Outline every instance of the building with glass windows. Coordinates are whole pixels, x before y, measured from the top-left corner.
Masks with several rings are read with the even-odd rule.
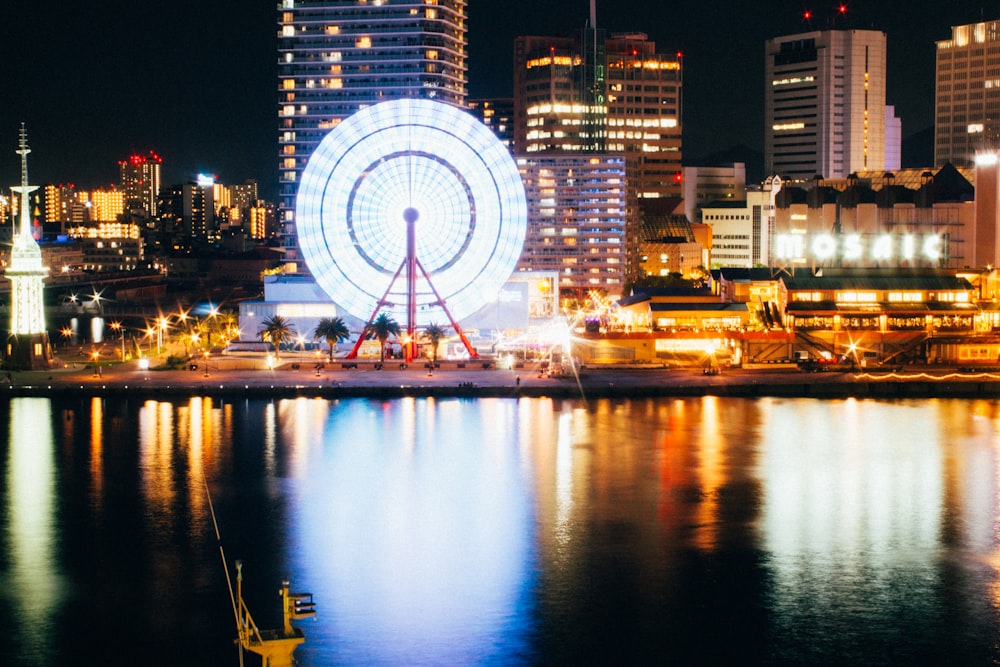
[[[783,180],[808,181],[818,175],[824,178],[843,178],[854,172],[885,170],[886,138],[886,34],[876,30],[826,30],[776,37],[765,43],[765,173],[779,175]]]
[[[973,167],[977,152],[1000,149],[1000,38],[1000,20],[952,27],[952,39],[937,41],[935,92],[935,132],[934,165],[949,163],[961,167]]]
[[[286,258],[293,263],[300,259],[296,243],[294,212],[298,183],[310,156],[328,131],[357,111],[378,102],[401,98],[430,99],[465,108],[467,83],[466,0],[383,0],[379,2],[358,2],[354,0],[278,0],[278,83],[279,219],[286,241]]]
[[[682,68],[679,54],[657,54],[656,45],[642,33],[615,33],[605,40],[603,32],[587,29],[581,38],[526,36],[515,41],[514,112],[514,143],[517,154],[545,152],[622,152],[627,158],[630,188],[635,198],[680,197],[682,188],[681,139]],[[587,50],[584,42],[600,40],[599,48]],[[596,80],[588,75],[593,70],[602,73]]]
[[[592,289],[616,297],[621,295],[627,281],[631,255],[637,255],[638,237],[627,214],[626,197],[625,158],[619,154],[538,154],[518,156],[517,163],[524,184],[528,210],[528,226],[522,254],[517,266],[518,271],[554,272],[558,274],[558,287],[561,298],[584,299]]]

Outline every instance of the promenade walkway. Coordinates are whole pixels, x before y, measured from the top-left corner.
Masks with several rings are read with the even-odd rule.
[[[537,366],[509,369],[483,368],[482,362],[468,362],[463,369],[450,361],[431,371],[422,360],[402,368],[398,360],[388,362],[378,371],[373,362],[358,362],[357,368],[344,368],[341,359],[317,369],[315,358],[283,358],[275,369],[267,368],[264,355],[210,358],[206,372],[203,360],[191,361],[196,366],[183,370],[142,369],[136,361],[103,364],[98,374],[87,360],[70,361],[49,370],[19,371],[0,377],[0,391],[13,395],[62,395],[79,393],[118,396],[128,395],[161,397],[209,394],[260,396],[387,397],[408,396],[505,397],[544,396],[555,398],[580,398],[706,395],[737,396],[883,397],[887,398],[941,396],[1000,397],[1000,372],[963,370],[938,367],[914,367],[899,371],[805,373],[788,366],[769,369],[725,369],[717,375],[706,375],[696,369],[668,369],[660,367],[586,367],[577,375],[556,378],[540,372]]]

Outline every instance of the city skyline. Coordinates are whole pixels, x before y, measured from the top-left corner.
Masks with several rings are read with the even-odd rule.
[[[76,3],[45,14],[22,3],[11,8],[0,50],[7,64],[7,90],[14,91],[0,108],[0,151],[9,144],[9,158],[0,159],[0,176],[5,190],[19,179],[15,150],[19,125],[25,122],[33,143],[32,182],[46,183],[73,182],[85,189],[118,182],[118,161],[133,152],[154,150],[163,156],[164,184],[181,182],[197,173],[212,173],[229,185],[257,178],[262,196],[273,199],[277,190],[276,64],[277,16],[273,3],[259,3],[256,12],[229,0],[194,3],[154,1],[139,7],[114,0],[99,5]],[[692,161],[742,144],[759,151],[763,144],[764,43],[768,38],[805,30],[830,28],[838,3],[789,0],[769,3],[765,13],[719,1],[663,4],[648,0],[636,0],[625,7],[598,0],[598,25],[609,32],[644,32],[663,51],[681,51],[685,58],[684,156]],[[907,4],[905,12],[875,13],[874,2],[848,2],[846,18],[837,19],[836,27],[875,28],[888,34],[887,104],[895,104],[905,138],[933,126],[935,41],[949,39],[952,25],[1000,18],[1000,2],[984,2],[964,7],[919,0]],[[589,0],[554,0],[543,7],[523,0],[469,4],[469,98],[508,97],[512,92],[513,40],[518,35],[573,35],[582,28],[589,14]],[[808,24],[803,17],[804,8],[814,13]]]

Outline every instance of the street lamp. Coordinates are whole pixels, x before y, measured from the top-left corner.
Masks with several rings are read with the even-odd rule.
[[[168,326],[168,320],[164,317],[160,316],[157,321],[158,326],[157,329],[157,355],[160,356],[164,334]]]
[[[110,328],[115,331],[119,333],[121,338],[121,359],[123,363],[125,360],[125,340],[124,342],[125,329],[120,322],[116,321],[109,324]]]
[[[209,377],[209,369],[208,362],[210,354],[208,350],[203,351],[204,361],[204,367],[205,365],[204,374],[205,377]]]
[[[101,377],[101,371],[99,363],[100,352],[98,350],[94,350],[91,355],[93,360],[94,366],[94,377]]]

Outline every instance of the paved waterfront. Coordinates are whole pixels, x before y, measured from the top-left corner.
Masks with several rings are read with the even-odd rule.
[[[2,379],[2,388],[12,395],[41,395],[80,392],[91,394],[160,396],[202,394],[348,397],[353,396],[389,397],[404,396],[548,396],[556,398],[580,398],[689,395],[859,397],[1000,396],[1000,372],[936,367],[911,367],[898,371],[804,373],[791,365],[748,369],[725,369],[717,375],[704,375],[700,370],[656,367],[586,367],[577,375],[550,377],[531,364],[512,369],[485,368],[483,361],[467,362],[462,368],[454,362],[443,362],[432,373],[424,360],[402,367],[399,361],[388,360],[380,371],[372,361],[359,361],[356,368],[346,368],[340,359],[316,369],[316,357],[283,357],[276,369],[267,368],[264,356],[228,356],[210,358],[206,374],[203,360],[194,360],[196,368],[183,370],[141,369],[137,362],[105,363],[97,375],[93,365],[83,360],[64,362],[49,370],[13,372]]]

